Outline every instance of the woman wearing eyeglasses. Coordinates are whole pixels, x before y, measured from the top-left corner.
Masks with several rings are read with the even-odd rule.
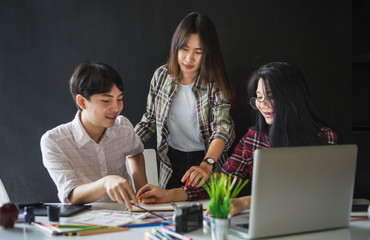
[[[253,160],[253,154],[256,149],[263,148],[298,146],[320,145],[337,144],[337,136],[335,132],[326,126],[313,107],[309,97],[308,91],[305,79],[299,68],[288,63],[282,62],[273,62],[262,66],[257,71],[252,74],[248,86],[248,92],[251,97],[249,102],[254,110],[255,120],[255,124],[248,131],[235,148],[233,153],[222,167],[222,173],[231,174],[241,179],[248,178],[252,178]],[[164,202],[192,200],[208,198],[206,191],[202,188],[176,189],[165,191],[147,185],[138,191],[138,196],[141,195],[144,203],[155,202]],[[250,207],[250,196],[233,199],[233,208],[229,215],[233,215],[241,211]]]
[[[255,118],[255,125],[249,129],[247,133],[240,141],[233,154],[228,160],[223,168],[229,172],[233,169],[238,169],[237,165],[245,165],[250,176],[252,179],[253,157],[254,151],[259,148],[285,147],[292,146],[327,145],[337,143],[337,135],[334,131],[327,127],[313,106],[310,100],[306,81],[300,69],[293,65],[283,62],[273,62],[260,67],[257,71],[252,74],[248,86],[248,93],[251,97],[249,102],[254,110]],[[230,215],[233,215],[241,211],[250,207],[250,196],[238,198],[233,200],[233,208]],[[245,169],[240,177],[245,178]],[[237,161],[243,161],[245,164],[238,164]]]

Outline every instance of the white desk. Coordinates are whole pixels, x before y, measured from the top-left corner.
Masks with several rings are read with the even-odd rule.
[[[144,239],[144,231],[151,231],[151,227],[141,228],[133,228],[127,231],[114,233],[109,233],[85,236],[75,236],[71,237],[65,236],[52,236],[39,230],[31,225],[25,224],[16,224],[14,229],[4,229],[0,228],[0,240],[16,240],[20,239],[29,240],[35,240],[64,239],[72,240],[75,238],[79,238],[97,240],[107,239],[112,240],[118,240],[129,239],[133,240],[140,239]],[[303,234],[294,235],[277,238],[268,238],[272,240],[340,240],[370,240],[370,221],[358,221],[356,222],[351,222],[349,228]],[[210,229],[203,228],[186,234],[187,236],[191,237],[195,240],[207,240],[211,239]],[[121,205],[115,204],[94,204],[92,209],[106,209],[121,210],[125,207]],[[43,217],[37,216],[35,221],[48,222],[47,217]],[[229,234],[229,240],[239,240],[241,239]]]

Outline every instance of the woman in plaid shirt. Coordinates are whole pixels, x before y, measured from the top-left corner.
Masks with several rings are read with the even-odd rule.
[[[252,179],[253,159],[253,154],[256,149],[261,148],[337,144],[337,137],[336,133],[327,127],[314,109],[309,99],[307,85],[302,73],[297,67],[285,62],[273,62],[263,66],[253,74],[249,82],[248,87],[249,93],[252,97],[249,103],[255,111],[255,124],[246,134],[235,148],[232,156],[228,158],[221,171],[227,174],[231,174],[241,179],[248,177]],[[142,202],[147,203],[192,200],[208,198],[206,191],[202,188],[189,188],[185,190],[182,188],[167,190],[161,189],[150,185],[146,185],[138,191],[137,196],[142,196]],[[250,196],[233,199],[233,208],[229,215],[233,215],[241,211],[250,207]]]
[[[170,54],[167,64],[158,68],[153,75],[147,100],[146,111],[141,120],[135,127],[135,131],[143,141],[148,140],[156,131],[158,156],[160,163],[160,170],[159,183],[161,187],[170,189],[179,187],[184,185],[184,181],[189,177],[188,184],[199,187],[206,181],[215,168],[221,168],[226,159],[226,153],[235,138],[234,125],[230,113],[231,102],[233,97],[217,35],[214,25],[208,17],[196,12],[192,12],[183,19],[177,28],[172,38]]]

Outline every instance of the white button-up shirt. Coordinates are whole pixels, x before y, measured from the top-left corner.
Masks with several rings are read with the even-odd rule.
[[[46,167],[58,190],[58,196],[61,202],[66,202],[71,191],[76,187],[80,185],[93,182],[107,175],[117,175],[121,176],[131,182],[131,179],[126,168],[126,157],[136,155],[143,152],[144,148],[140,138],[134,133],[133,126],[127,118],[120,116],[117,118],[113,127],[107,128],[99,143],[96,143],[86,132],[80,121],[79,116],[80,112],[77,113],[73,121],[59,126],[46,132],[41,139],[41,148],[44,166]],[[110,202],[110,197],[106,194],[97,201],[101,202]]]

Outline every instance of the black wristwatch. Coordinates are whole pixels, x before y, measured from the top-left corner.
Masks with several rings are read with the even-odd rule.
[[[202,162],[205,162],[210,165],[214,167],[215,167],[216,161],[212,158],[205,158],[205,160],[204,158]]]

